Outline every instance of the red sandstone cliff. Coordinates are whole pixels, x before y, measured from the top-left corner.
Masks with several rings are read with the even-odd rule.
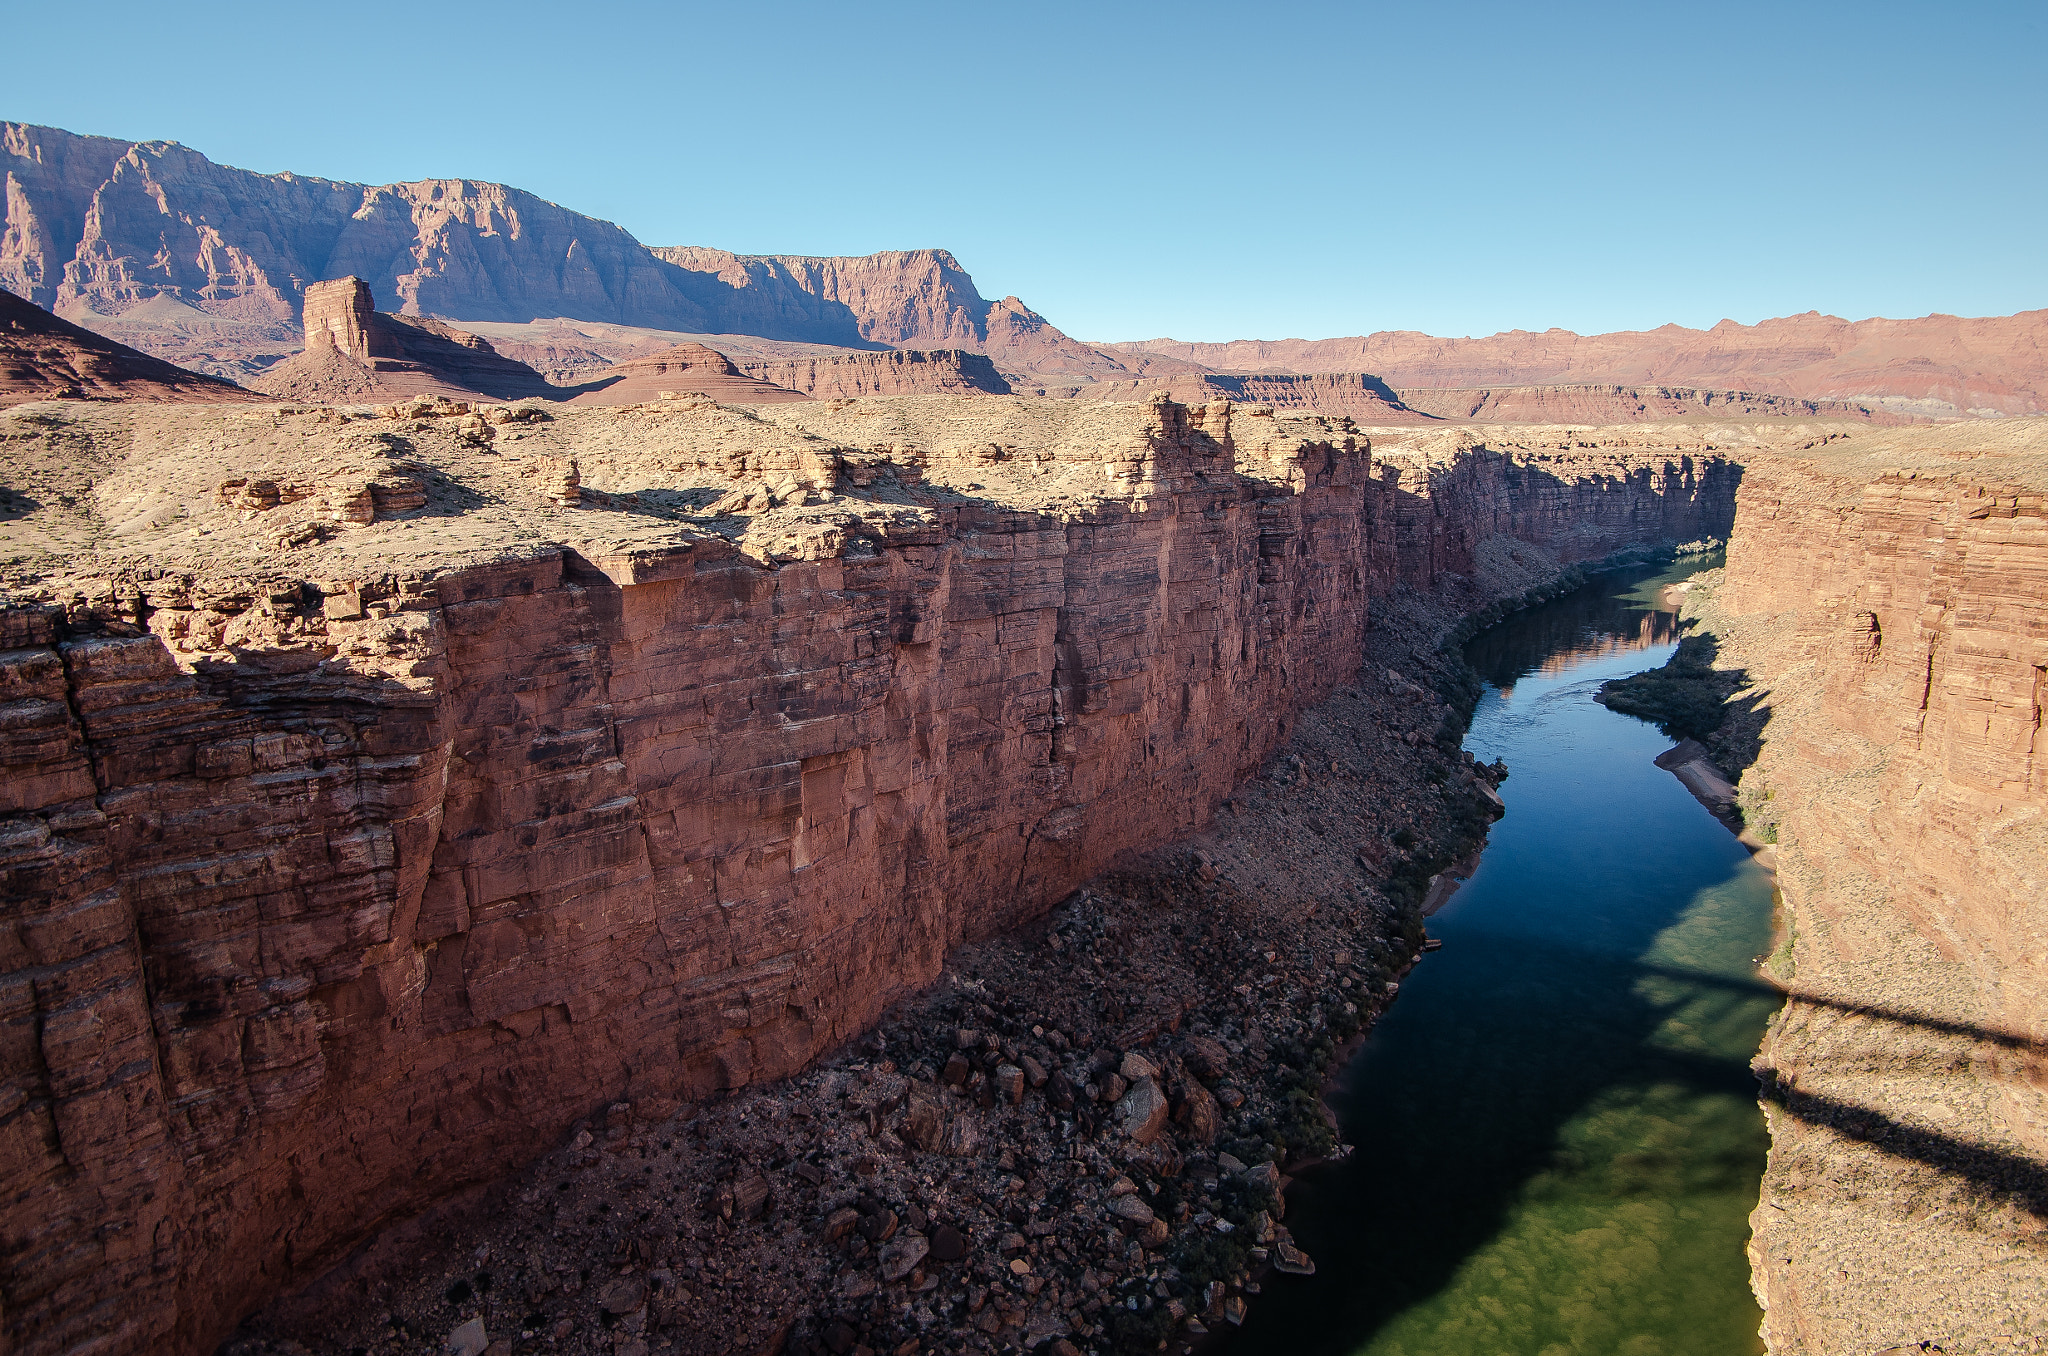
[[[1780,417],[1847,420],[1883,425],[1906,424],[1910,419],[1875,403],[1808,399],[1741,392],[1663,386],[1565,385],[1448,390],[1406,387],[1395,394],[1408,409],[1446,419],[1515,423],[1584,423],[1598,425],[1675,419]]]
[[[1204,402],[1221,399],[1251,404],[1268,404],[1281,409],[1311,410],[1370,424],[1431,423],[1433,414],[1411,408],[1378,378],[1362,373],[1260,374],[1193,373],[1164,375],[1132,381],[1104,380],[1072,392],[1088,399],[1137,400],[1155,388],[1166,390],[1174,400]]]
[[[919,394],[965,393],[1010,394],[1011,387],[985,355],[959,350],[898,349],[878,352],[738,362],[739,370],[749,376],[820,399]]]
[[[820,258],[796,256],[742,256],[703,247],[655,247],[657,257],[744,289],[779,283],[843,308],[855,319],[861,338],[894,347],[955,348],[987,354],[1001,370],[1083,382],[1124,376],[1123,363],[1094,347],[1071,339],[1013,296],[993,302],[983,299],[958,261],[946,250],[897,251],[855,258]]]
[[[249,1307],[333,1259],[368,1230],[532,1155],[581,1114],[621,1098],[650,1107],[791,1072],[935,973],[949,945],[1034,917],[1124,850],[1190,830],[1285,734],[1294,713],[1351,674],[1374,593],[1470,565],[1478,542],[1507,532],[1581,559],[1629,542],[1722,532],[1736,470],[1705,448],[1487,450],[1469,437],[1415,445],[1378,462],[1332,424],[1175,406],[916,397],[894,401],[569,414],[479,450],[465,423],[407,420],[403,437],[318,415],[275,416],[218,431],[195,460],[197,427],[111,410],[101,434],[136,450],[93,494],[144,524],[4,614],[1,846],[10,914],[0,1274],[14,1349],[205,1350]],[[667,507],[705,476],[751,496],[746,518]],[[294,500],[288,470],[325,445],[363,465]],[[569,457],[602,492],[594,508],[564,509],[546,497]],[[216,502],[159,530],[162,506],[226,471]],[[262,578],[203,563],[275,539]],[[368,511],[354,527],[320,528],[357,483]]]
[[[121,142],[20,123],[0,123],[0,169],[6,174],[5,231],[0,236],[0,287],[163,356],[249,376],[290,346],[299,328],[301,292],[310,280],[357,275],[400,314],[515,323],[559,317],[694,334],[730,333],[860,348],[894,345],[986,351],[1006,367],[1070,374],[1069,379],[1122,370],[1118,361],[1067,337],[1013,298],[985,301],[951,255],[941,250],[895,252],[860,258],[748,257],[708,248],[648,249],[618,227],[499,184],[460,179],[373,186],[223,167],[174,142]]]
[[[2048,845],[2048,474],[2038,420],[1821,438],[1746,466],[1724,582],[1688,611],[1746,683],[1733,702],[1737,731],[1757,730],[1762,752],[1741,778],[1744,809],[1771,839],[1785,904],[1782,943],[1769,969],[1791,994],[1758,1055],[1773,1140],[1750,1250],[1770,1350],[1788,1356],[1935,1344],[1946,1351],[1990,1350],[2048,1319],[2038,1279],[2048,1268]]]
[[[691,343],[640,358],[635,358],[606,369],[603,375],[583,384],[570,399],[572,403],[590,405],[622,404],[667,398],[670,394],[694,393],[727,403],[759,404],[806,400],[809,396],[741,372],[726,356],[701,344]]]
[[[1833,401],[1889,402],[1896,412],[1929,415],[2033,413],[2048,410],[2048,359],[2043,356],[2048,310],[2001,317],[1844,320],[1815,313],[1763,321],[1751,327],[1725,320],[1705,332],[1668,324],[1655,330],[1583,336],[1558,328],[1540,333],[1513,331],[1480,338],[1440,338],[1402,330],[1336,339],[1191,343],[1162,339],[1102,346],[1130,362],[1153,354],[1219,370],[1297,372],[1371,371],[1395,388],[1462,389],[1513,386],[1599,384],[1686,386]]]
[[[623,230],[500,184],[459,179],[372,186],[222,167],[173,142],[123,142],[19,123],[0,124],[0,167],[6,175],[5,230],[0,235],[0,287],[157,356],[239,378],[286,353],[298,330],[300,291],[311,280],[358,274],[402,314],[512,324],[557,317],[697,335],[732,334],[852,347],[956,348],[986,354],[1021,387],[1146,381],[1205,372],[1370,373],[1389,386],[1438,389],[1600,385],[1689,387],[1826,401],[1881,402],[1903,414],[2025,413],[2048,409],[2048,371],[2042,360],[2043,311],[2004,317],[1849,321],[1813,314],[1696,331],[1675,327],[1585,337],[1560,330],[1453,339],[1394,331],[1356,338],[1191,344],[1168,339],[1095,346],[1071,338],[1013,296],[989,302],[946,250],[893,251],[857,258],[747,256],[704,247],[645,247]]]

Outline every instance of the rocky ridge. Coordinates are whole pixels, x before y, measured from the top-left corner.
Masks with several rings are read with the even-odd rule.
[[[1332,339],[1193,343],[1164,339],[1105,344],[1105,349],[1133,366],[1155,356],[1216,370],[1290,372],[1373,372],[1394,388],[1456,389],[1597,384],[1689,387],[1879,405],[1900,414],[1930,417],[2031,414],[2048,410],[2048,368],[2043,365],[2041,337],[2048,312],[2032,311],[2002,317],[1844,320],[1811,312],[1745,326],[1728,319],[1703,332],[1669,324],[1655,330],[1582,336],[1566,330],[1512,331],[1479,338],[1442,338],[1403,330]]]
[[[727,408],[700,397],[590,412],[413,401],[376,410],[26,409],[4,429],[10,484],[65,480],[73,492],[4,525],[16,605],[6,614],[19,718],[9,731],[10,897],[31,900],[36,974],[9,1027],[39,1052],[19,1074],[6,1246],[9,1336],[19,1346],[203,1347],[257,1301],[329,1264],[380,1220],[419,1210],[540,1150],[594,1105],[673,1106],[790,1075],[941,974],[947,950],[1042,915],[1123,852],[1190,832],[1291,733],[1296,713],[1354,672],[1372,599],[1473,565],[1503,533],[1580,561],[1622,542],[1711,536],[1733,500],[1733,466],[1693,430],[1651,431],[1602,447],[1568,431],[1530,432],[1514,451],[1439,435],[1375,456],[1339,422],[1161,401],[1121,406],[976,395]],[[149,1248],[68,1232],[117,1217]],[[66,1173],[65,1160],[109,1165],[91,1179]]]
[[[1743,418],[1772,417],[1843,420],[1893,426],[1915,420],[1876,402],[1807,399],[1733,391],[1664,386],[1554,385],[1456,390],[1405,388],[1393,393],[1403,405],[1416,412],[1450,420],[1519,423],[1583,422],[1596,425],[1692,418]]]
[[[1108,383],[1117,399],[1200,374],[1341,376],[1315,407],[1365,418],[1352,374],[1371,373],[1386,387],[1440,390],[1606,385],[1681,388],[1876,406],[1907,418],[2021,414],[2048,409],[2040,336],[2047,311],[2005,317],[1846,321],[1813,313],[1761,322],[1583,336],[1560,330],[1453,339],[1396,331],[1354,338],[1191,344],[1167,339],[1096,345],[1074,340],[1014,296],[990,302],[947,250],[892,251],[858,258],[750,256],[699,246],[645,247],[621,229],[500,184],[458,179],[378,186],[233,170],[172,142],[125,142],[11,122],[0,125],[0,167],[7,177],[6,228],[0,236],[0,287],[128,345],[191,368],[244,380],[289,355],[298,335],[303,289],[319,280],[360,275],[401,314],[480,325],[524,326],[546,318],[664,334],[626,357],[713,335],[858,349],[957,349],[987,355],[1014,390],[1046,392]],[[1636,418],[1583,406],[1574,414],[1555,396],[1513,398],[1529,419]],[[511,355],[560,380],[587,367],[595,350]],[[1853,411],[1783,409],[1771,413],[1818,415]],[[1289,405],[1279,391],[1244,398]]]
[[[724,354],[700,344],[688,343],[652,355],[626,360],[558,398],[577,405],[623,405],[655,400],[672,400],[686,392],[725,403],[766,404],[808,400],[809,396],[745,373]]]
[[[989,303],[946,251],[897,252],[857,259],[759,258],[691,248],[650,250],[616,225],[578,214],[505,185],[456,178],[377,186],[235,170],[171,142],[128,142],[19,123],[0,123],[0,168],[6,173],[6,231],[0,239],[0,288],[163,357],[237,378],[252,377],[289,352],[300,328],[302,294],[317,281],[358,275],[403,315],[516,325],[551,317],[692,334],[739,334],[865,350],[892,345],[963,348],[997,355],[1003,363],[1063,372],[1122,371],[1118,361],[1063,335],[1013,297]]]
[[[71,324],[9,293],[0,292],[0,407],[56,399],[188,401],[206,403],[233,402],[256,399],[224,380],[185,370]]]
[[[818,399],[953,393],[1012,394],[1012,389],[987,356],[958,349],[932,350],[898,349],[882,352],[743,361],[737,365],[744,374]]]
[[[561,394],[529,366],[500,355],[484,338],[432,318],[399,316],[376,311],[370,287],[360,278],[352,276],[307,286],[303,304],[305,349],[247,383],[254,390],[280,397],[328,402],[404,399],[416,397],[511,399],[534,396],[559,398]]]

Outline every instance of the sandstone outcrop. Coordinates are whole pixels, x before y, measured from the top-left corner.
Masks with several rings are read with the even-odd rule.
[[[1525,423],[1581,422],[1598,425],[1694,418],[1742,418],[1775,417],[1844,420],[1891,426],[1911,422],[1913,418],[1874,402],[1804,399],[1787,396],[1669,386],[1566,385],[1509,387],[1460,390],[1404,388],[1395,393],[1407,409],[1450,420]]]
[[[0,154],[7,176],[7,231],[0,252],[0,286],[89,325],[162,296],[214,317],[260,326],[287,342],[296,336],[302,280],[358,275],[406,314],[516,321],[562,315],[696,332],[755,331],[780,337],[858,344],[859,330],[848,311],[796,288],[770,285],[743,290],[656,258],[623,230],[503,185],[458,179],[370,187],[287,174],[263,175],[221,166],[174,142],[129,143],[11,122],[0,126]]]
[[[698,343],[687,343],[649,356],[631,359],[606,369],[604,374],[559,397],[580,405],[613,405],[668,399],[684,394],[692,394],[731,404],[765,404],[809,400],[809,396],[742,372],[723,354]]]
[[[252,389],[276,396],[309,401],[354,402],[420,397],[510,399],[561,394],[532,368],[498,354],[484,338],[434,319],[378,313],[368,284],[354,276],[308,285],[304,298],[304,350],[247,383]]]
[[[923,348],[957,347],[996,354],[1004,365],[1036,365],[1063,372],[1122,371],[1118,360],[1068,338],[1013,298],[989,303],[945,251],[907,251],[844,259],[740,256],[717,250],[649,249],[613,224],[580,215],[505,185],[459,179],[376,186],[235,170],[171,142],[128,142],[19,123],[0,124],[0,167],[6,175],[5,232],[0,237],[0,287],[158,355],[244,378],[287,351],[298,336],[303,280],[359,276],[403,315],[519,324],[551,316],[697,335],[738,334],[864,349],[900,344]]]
[[[73,325],[10,293],[0,292],[0,407],[49,399],[129,399],[222,402],[257,399],[234,385],[215,377],[187,371]]]
[[[1748,470],[1724,581],[1690,609],[1745,682],[1726,744],[1761,738],[1761,756],[1743,773],[1739,797],[1753,827],[1774,838],[1788,934],[1773,967],[1791,995],[1758,1056],[1773,1144],[1750,1252],[1773,1352],[1818,1353],[1930,1342],[1958,1351],[2044,1331],[2048,1309],[2034,1280],[2048,1271],[2048,756],[2041,730],[2048,674],[2048,466],[2036,420],[1964,435],[1956,429],[1903,432],[1872,448],[1837,439]]]
[[[1165,389],[1177,400],[1202,403],[1215,399],[1350,418],[1365,424],[1391,424],[1433,422],[1434,412],[1410,408],[1401,397],[1373,375],[1357,373],[1281,374],[1277,373],[1235,374],[1218,372],[1173,375],[1128,382],[1107,380],[1061,392],[1092,399],[1129,400],[1150,387]],[[1546,419],[1529,422],[1556,422]]]
[[[741,335],[854,348],[962,349],[988,355],[1018,390],[1152,381],[1204,373],[1374,374],[1392,388],[1458,389],[1597,384],[1731,390],[1817,401],[1875,403],[1905,415],[2021,414],[2048,409],[2048,375],[2039,341],[2048,311],[2001,317],[1847,321],[1811,313],[1756,324],[1583,336],[1560,330],[1451,340],[1403,331],[1340,339],[1190,344],[1167,339],[1099,345],[1074,340],[1013,296],[987,301],[947,250],[894,251],[856,258],[747,256],[705,247],[645,247],[621,229],[500,184],[458,179],[378,186],[234,170],[170,141],[134,143],[18,123],[0,124],[6,219],[0,239],[0,287],[155,356],[237,380],[257,375],[296,342],[304,280],[360,275],[401,314],[517,325],[553,316],[692,336]],[[538,362],[551,376],[580,364]]]
[[[656,256],[746,291],[781,284],[845,309],[857,325],[861,339],[894,347],[955,348],[987,354],[1001,371],[1076,382],[1128,377],[1121,361],[1098,348],[1069,338],[1013,296],[992,302],[981,297],[972,280],[949,251],[939,249],[889,252],[856,258],[819,258],[795,256],[742,256],[703,247],[655,247]]]
[[[10,484],[90,476],[90,490],[9,521],[5,847],[10,922],[3,1320],[15,1349],[204,1350],[255,1303],[328,1264],[368,1231],[533,1155],[594,1107],[693,1098],[790,1074],[937,974],[948,948],[1040,915],[1119,854],[1197,828],[1315,701],[1354,672],[1373,597],[1445,573],[1470,574],[1486,539],[1507,532],[1568,560],[1725,533],[1739,472],[1689,429],[1601,447],[1557,429],[1509,449],[1435,432],[1378,457],[1338,423],[1156,401],[1125,405],[977,396],[725,407],[700,399],[504,422],[469,412],[89,409],[62,425],[4,429]],[[354,478],[303,474],[347,461]]]
[[[1670,324],[1651,331],[1582,336],[1566,330],[1512,331],[1479,338],[1441,338],[1403,330],[1336,339],[1192,343],[1163,339],[1101,346],[1131,364],[1153,355],[1226,371],[1373,372],[1393,387],[1443,389],[1595,384],[1682,386],[1883,405],[1899,414],[1941,417],[1976,414],[2026,414],[2048,410],[2048,373],[2042,341],[2048,310],[1969,319],[1941,315],[1899,320],[1877,318],[1855,322],[1811,312],[1745,326],[1728,319],[1703,332]]]
[[[1011,394],[1011,387],[987,356],[956,349],[938,350],[895,349],[886,351],[738,362],[739,370],[749,376],[819,399],[920,394],[966,393]]]

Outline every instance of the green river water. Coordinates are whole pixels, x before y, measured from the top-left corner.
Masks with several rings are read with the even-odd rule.
[[[1670,743],[1649,724],[1610,712],[1591,699],[1602,680],[1661,665],[1676,644],[1675,618],[1659,604],[1661,587],[1702,565],[1602,576],[1580,592],[1517,615],[1471,642],[1466,656],[1489,682],[1465,744],[1481,761],[1507,760],[1506,815],[1494,826],[1476,873],[1429,925],[1444,949],[1423,957],[1332,1096],[1352,1157],[1309,1174],[1289,1195],[1288,1225],[1319,1266],[1314,1278],[1271,1277],[1229,1353],[1360,1353],[1369,1356],[1733,1356],[1762,1351],[1744,1249],[1768,1143],[1748,1064],[1776,1000],[1757,985],[1753,959],[1770,949],[1772,886],[1733,837],[1652,759]]]

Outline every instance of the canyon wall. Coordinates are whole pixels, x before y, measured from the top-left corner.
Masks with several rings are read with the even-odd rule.
[[[1177,401],[1229,400],[1249,404],[1269,404],[1280,409],[1312,410],[1331,415],[1349,417],[1366,424],[1411,423],[1426,422],[1433,416],[1412,410],[1379,379],[1366,373],[1266,374],[1241,374],[1193,373],[1163,373],[1131,381],[1106,377],[1069,393],[1091,399],[1120,400],[1141,399],[1153,389],[1164,389]]]
[[[1525,423],[1582,422],[1597,425],[1706,417],[1721,418],[1781,417],[1846,420],[1889,425],[1908,423],[1909,419],[1875,404],[1668,386],[1621,386],[1604,384],[1456,389],[1404,388],[1394,394],[1408,409],[1446,419]]]
[[[825,509],[768,509],[743,538],[696,531],[649,548],[605,538],[626,490],[519,511],[596,535],[564,547],[524,527],[445,566],[307,579],[310,557],[275,554],[255,572],[185,570],[143,533],[104,546],[131,566],[42,588],[1,614],[0,870],[5,876],[0,1292],[11,1350],[205,1351],[250,1307],[329,1264],[372,1230],[525,1161],[590,1112],[624,1099],[641,1114],[794,1071],[938,973],[949,946],[1034,918],[1122,853],[1188,832],[1277,745],[1296,714],[1354,673],[1373,596],[1471,566],[1480,542],[1506,533],[1580,560],[1632,543],[1724,534],[1740,472],[1725,457],[1652,447],[1492,450],[1469,437],[1373,454],[1334,424],[1169,404],[1070,407],[984,396],[928,400],[935,428],[977,417],[1068,420],[1031,455],[1011,443],[894,444],[890,466],[795,441],[745,470],[838,487]],[[430,502],[374,529],[370,562],[401,560],[481,496],[454,483],[473,473],[518,488],[518,443],[487,453],[412,420],[408,467]],[[198,425],[137,426],[100,414],[142,494],[189,474]],[[647,445],[648,411],[572,413],[530,437],[584,438],[585,489],[607,472],[593,447]],[[1022,462],[1016,482],[1096,486],[1021,508],[957,492]],[[764,552],[761,522],[797,523],[852,502],[868,521]],[[266,512],[225,497],[177,522],[256,542]],[[665,416],[717,448],[762,419],[696,404]],[[284,412],[247,425],[292,452],[334,432],[326,415]],[[908,408],[767,407],[817,428]],[[251,455],[208,441],[208,463]]]
[[[958,349],[928,350],[896,349],[878,352],[741,361],[736,364],[744,374],[818,399],[941,393],[1009,394],[1012,390],[987,356]]]
[[[1954,1351],[2041,1331],[2040,1277],[2048,1267],[2048,766],[2048,459],[2035,420],[1999,429],[1920,429],[1816,441],[1795,455],[1753,463],[1745,476],[1724,582],[1699,619],[1720,645],[1720,664],[1746,674],[1737,707],[1761,717],[1761,755],[1742,780],[1752,822],[1775,836],[1788,939],[1774,965],[1792,995],[1759,1056],[1774,1141],[1751,1253],[1773,1352],[1822,1353],[1931,1341]]]

